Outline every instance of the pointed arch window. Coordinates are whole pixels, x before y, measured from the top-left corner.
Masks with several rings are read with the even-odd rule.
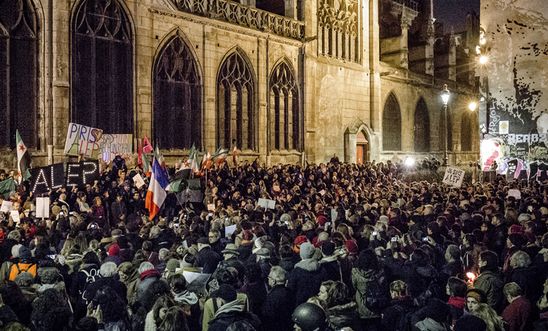
[[[301,127],[302,117],[299,110],[299,94],[295,77],[291,68],[286,62],[282,62],[276,66],[271,75],[270,80],[270,102],[271,124],[270,133],[272,148],[278,150],[300,150],[301,132]]]
[[[175,36],[164,48],[156,61],[154,73],[154,135],[160,146],[167,149],[171,148],[188,149],[193,145],[200,147],[202,134],[202,85],[197,62],[187,43],[179,36]]]
[[[383,150],[388,151],[397,151],[401,150],[401,113],[399,104],[395,96],[391,93],[387,99],[383,112],[383,117],[382,126],[383,130],[382,134],[383,138]]]
[[[429,115],[427,105],[422,97],[417,104],[414,117],[414,146],[415,152],[428,152],[430,149],[430,136]]]
[[[467,113],[462,114],[461,125],[461,151],[472,151],[472,135],[473,137],[472,128],[472,118],[471,114]]]
[[[218,77],[217,84],[218,121],[217,126],[217,139],[218,145],[228,148],[233,147],[234,142],[240,150],[255,150],[255,125],[256,113],[254,83],[254,77],[249,63],[240,51],[236,51],[225,59],[221,66]]]
[[[37,110],[38,84],[38,39],[39,25],[34,6],[30,0],[9,0],[0,2],[0,145],[15,147],[15,130],[18,129],[27,147],[38,147],[37,135],[38,127],[37,122],[38,114]]]
[[[133,133],[133,51],[131,23],[128,15],[117,0],[82,0],[77,6],[71,25],[72,29],[72,121],[78,123],[102,129],[107,133]]]

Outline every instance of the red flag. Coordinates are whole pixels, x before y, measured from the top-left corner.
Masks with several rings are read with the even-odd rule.
[[[147,153],[148,154],[153,152],[153,148],[148,138],[145,136],[143,139],[143,145],[142,149],[143,153]]]

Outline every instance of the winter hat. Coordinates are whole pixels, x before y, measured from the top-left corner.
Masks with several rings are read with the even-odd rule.
[[[228,243],[225,248],[222,252],[224,254],[231,254],[239,256],[240,254],[240,253],[237,249],[236,245],[232,243]]]
[[[316,217],[316,223],[320,226],[324,226],[327,222],[328,220],[326,216],[324,215],[319,215],[317,216]]]
[[[526,222],[531,220],[531,215],[526,213],[521,213],[518,217],[518,222],[521,223]]]
[[[384,223],[388,223],[389,221],[389,220],[388,216],[384,215],[381,215],[379,218],[379,222]]]
[[[176,272],[176,268],[177,270],[180,266],[179,260],[172,258],[171,260],[170,258],[166,264],[166,270],[173,273],[174,272]]]
[[[293,249],[295,253],[299,253],[300,249],[300,246],[304,243],[308,241],[307,237],[303,235],[300,235],[296,237],[293,243]]]
[[[263,257],[270,257],[270,250],[267,248],[263,248],[265,247],[258,249],[255,254],[258,256]]]
[[[514,224],[510,226],[509,230],[509,234],[523,234],[524,231],[522,226],[517,224]]]
[[[291,220],[291,216],[287,213],[285,213],[280,216],[280,222],[284,224],[286,224],[290,222]]]
[[[32,258],[32,254],[28,247],[24,246],[22,246],[19,248],[19,252],[18,255],[21,260],[28,260]]]
[[[59,278],[60,274],[57,268],[53,267],[47,267],[43,268],[38,268],[38,275],[40,278],[42,284],[55,284]]]
[[[16,241],[19,242],[20,242],[21,238],[21,233],[17,230],[13,230],[8,233],[7,239],[11,239]]]
[[[300,250],[299,254],[302,260],[312,258],[315,252],[315,248],[314,247],[311,243],[307,242],[305,242],[300,245]]]
[[[465,314],[460,318],[456,321],[453,331],[486,331],[487,327],[486,323],[480,318],[474,315],[470,314]]]
[[[15,281],[16,284],[20,287],[28,287],[32,285],[34,281],[34,279],[32,275],[28,272],[21,272],[20,274],[16,276]]]
[[[168,257],[170,252],[169,250],[165,248],[160,248],[158,256],[160,261],[164,261],[167,260]]]
[[[141,274],[147,271],[154,270],[155,268],[153,264],[147,261],[141,263],[138,270],[139,274]]]
[[[19,251],[22,246],[23,248],[23,245],[19,244],[15,244],[17,245],[12,246],[11,252],[11,256],[14,258],[18,258],[19,256]]]
[[[108,256],[118,256],[120,249],[119,245],[115,243],[115,244],[110,245],[108,249]]]
[[[230,302],[235,301],[237,297],[237,293],[235,289],[231,286],[226,284],[222,284],[216,292],[215,291],[214,297],[217,297],[223,299],[226,303]]]

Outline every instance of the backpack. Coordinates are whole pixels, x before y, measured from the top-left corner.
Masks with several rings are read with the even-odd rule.
[[[376,312],[385,307],[389,304],[390,300],[388,297],[388,294],[386,290],[384,290],[388,288],[387,284],[387,280],[385,276],[381,274],[377,273],[372,279],[367,282],[365,293],[362,293],[362,297],[364,305],[370,310]]]
[[[13,263],[10,268],[9,275],[9,280],[11,281],[15,281],[16,277],[22,272],[26,272],[32,275],[33,278],[35,278],[37,274],[37,266],[35,263],[31,263],[17,262],[18,263]]]
[[[90,271],[83,269],[79,271],[83,272],[86,277],[84,288],[80,291],[80,296],[85,303],[87,304],[89,303],[85,296],[86,290],[89,284],[90,284],[96,281],[96,279],[101,277],[99,273],[99,269],[93,268],[89,270]]]

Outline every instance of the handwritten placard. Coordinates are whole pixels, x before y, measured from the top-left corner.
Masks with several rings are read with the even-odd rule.
[[[50,199],[47,197],[37,197],[36,200],[36,217],[39,218],[49,218],[50,203]]]
[[[72,156],[82,156],[90,158],[97,158],[99,151],[99,142],[103,133],[103,130],[75,123],[69,123],[65,143],[64,154]]]
[[[136,174],[133,178],[133,180],[137,188],[141,188],[142,187],[145,185],[145,181],[144,180],[140,174]]]
[[[447,167],[444,175],[443,182],[443,183],[453,187],[456,188],[460,188],[462,184],[465,175],[465,171],[457,168]]]
[[[258,205],[266,209],[275,209],[276,202],[274,200],[259,198],[258,203]]]

